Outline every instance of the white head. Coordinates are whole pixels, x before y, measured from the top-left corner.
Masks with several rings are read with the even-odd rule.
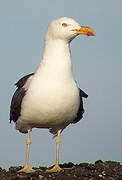
[[[89,36],[91,36],[95,35],[94,31],[90,28],[89,27],[81,26],[73,19],[71,18],[64,17],[54,20],[49,24],[46,35],[46,40],[52,39],[54,40],[58,39],[63,40],[67,42],[69,42],[73,39],[78,35],[81,34],[85,34]]]

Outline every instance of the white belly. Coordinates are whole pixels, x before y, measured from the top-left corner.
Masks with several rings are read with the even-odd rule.
[[[43,128],[48,128],[57,127],[62,128],[69,124],[76,116],[79,106],[79,92],[77,87],[74,81],[70,82],[67,84],[56,83],[50,82],[51,83],[41,82],[40,84],[40,80],[39,78],[38,82],[32,82],[23,100],[22,104],[21,115],[19,119],[17,121],[17,129],[24,132],[25,130],[26,132],[28,128],[38,127]]]

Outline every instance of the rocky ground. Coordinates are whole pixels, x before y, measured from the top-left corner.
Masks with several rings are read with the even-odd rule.
[[[98,160],[93,164],[85,163],[81,163],[78,165],[70,162],[66,164],[60,165],[63,169],[63,171],[56,173],[48,173],[44,170],[48,169],[45,167],[33,168],[37,170],[36,171],[35,173],[27,173],[29,174],[23,173],[18,173],[17,171],[21,169],[23,167],[11,167],[7,170],[0,168],[0,180],[42,180],[122,180],[122,166],[119,162],[115,162],[109,161],[104,162],[100,160]]]

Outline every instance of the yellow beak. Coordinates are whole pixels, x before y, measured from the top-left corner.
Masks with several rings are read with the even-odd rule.
[[[95,33],[93,29],[89,27],[83,26],[79,27],[81,28],[75,30],[77,34],[83,34],[89,36],[95,36]]]

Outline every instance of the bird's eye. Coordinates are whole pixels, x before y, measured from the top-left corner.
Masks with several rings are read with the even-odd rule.
[[[69,25],[66,23],[62,23],[63,28],[64,27],[67,27]]]

